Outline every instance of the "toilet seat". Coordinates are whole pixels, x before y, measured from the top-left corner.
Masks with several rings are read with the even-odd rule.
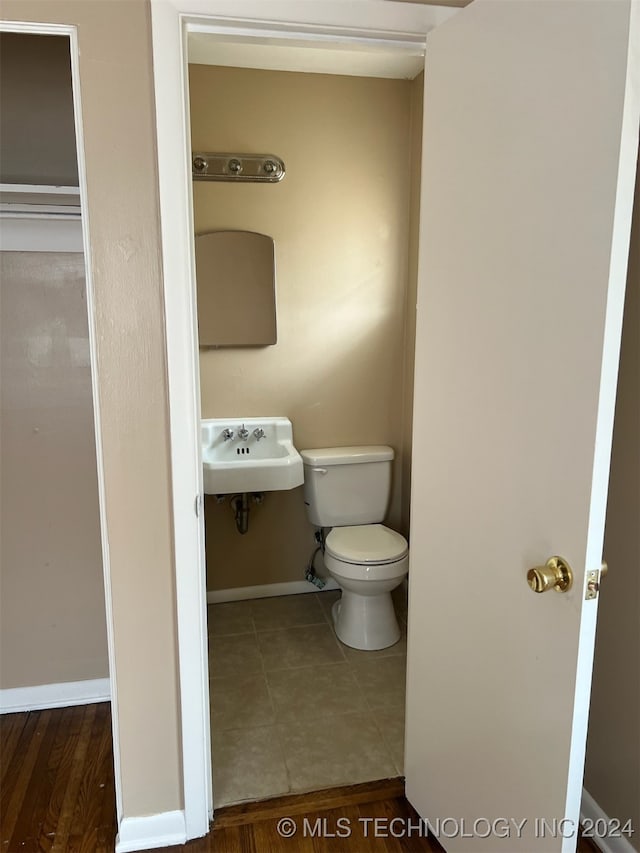
[[[343,644],[360,650],[374,650],[386,648],[396,643],[401,635],[390,593],[403,581],[409,571],[409,554],[407,542],[403,536],[381,524],[366,524],[332,528],[325,540],[324,565],[343,593],[332,609],[332,616],[336,635]]]
[[[404,559],[408,553],[408,543],[402,535],[380,524],[368,524],[333,528],[326,538],[325,547],[327,555],[343,563],[362,566],[380,566],[397,562]]]

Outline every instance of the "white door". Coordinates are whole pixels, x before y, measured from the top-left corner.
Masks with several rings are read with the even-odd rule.
[[[406,757],[406,795],[449,851],[574,851],[582,782],[597,599],[585,600],[586,572],[600,568],[622,312],[638,137],[640,79],[640,22],[629,0],[570,2],[527,0],[478,0],[428,37],[425,79],[425,119],[414,421]],[[574,572],[572,589],[535,594],[527,583],[527,571],[555,554],[566,558]]]

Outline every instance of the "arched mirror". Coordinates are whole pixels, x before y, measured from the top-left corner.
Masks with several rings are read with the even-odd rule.
[[[275,344],[277,340],[275,290],[275,259],[274,242],[271,237],[254,232],[229,230],[210,232],[196,236],[195,243],[199,341],[200,346],[262,346]]]

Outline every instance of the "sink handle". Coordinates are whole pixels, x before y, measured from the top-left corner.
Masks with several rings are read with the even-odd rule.
[[[224,440],[225,441],[233,439],[234,435],[234,434],[233,430],[227,428],[222,431],[222,436]]]
[[[265,433],[263,429],[261,427],[257,427],[259,428],[254,429],[253,434],[257,441],[265,437]]]

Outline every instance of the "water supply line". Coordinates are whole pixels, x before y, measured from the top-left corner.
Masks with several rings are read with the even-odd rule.
[[[305,575],[306,580],[316,586],[320,590],[324,588],[326,584],[326,580],[319,576],[315,570],[315,558],[319,552],[325,553],[325,536],[323,528],[317,528],[315,532],[315,540],[317,544],[311,556],[306,568]]]

